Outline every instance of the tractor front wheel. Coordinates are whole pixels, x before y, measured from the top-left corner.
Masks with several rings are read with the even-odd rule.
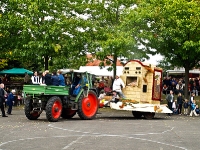
[[[52,96],[54,97],[51,97],[48,101],[46,105],[46,118],[49,120],[47,121],[54,122],[58,121],[61,115],[62,109],[62,103],[60,98],[56,96]]]
[[[32,106],[33,100],[29,97],[27,97],[25,101],[25,109],[24,109],[26,117],[30,120],[36,120],[40,115],[40,113],[39,115],[37,111],[33,111],[33,104]]]
[[[83,94],[81,94],[80,98],[79,96],[78,105],[78,111],[77,111],[80,118],[85,120],[89,120],[95,118],[96,114],[97,113],[99,104],[98,101],[96,94],[94,91],[89,91],[88,94],[87,98],[86,96],[85,98]]]

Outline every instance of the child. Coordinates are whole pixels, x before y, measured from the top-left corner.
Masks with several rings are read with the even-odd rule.
[[[106,94],[104,90],[103,89],[100,93],[99,98],[98,96],[99,104],[99,108],[105,107],[104,106],[104,100],[105,102],[104,96],[106,96]]]
[[[8,96],[7,101],[8,102],[6,102],[8,107],[7,114],[11,115],[12,110],[12,106],[13,106],[15,101],[14,96],[15,90],[12,90]]]
[[[178,114],[178,107],[177,100],[175,100],[172,104],[173,115],[174,114]]]
[[[188,115],[188,111],[189,103],[187,99],[186,98],[183,104],[184,110],[184,115]]]
[[[199,114],[197,114],[195,110],[196,108],[196,101],[194,99],[193,102],[191,105],[191,110],[190,115],[192,118],[193,114],[193,112],[195,116],[199,116]]]
[[[106,96],[106,94],[104,90],[103,89],[100,93],[99,97],[97,98],[100,100],[101,100],[105,97],[103,96]]]
[[[196,109],[195,110],[198,115],[200,113],[200,109],[199,109],[198,105],[196,105]]]
[[[115,91],[113,91],[112,94],[113,94],[112,99],[111,101],[117,103],[119,100],[119,96],[117,92]]]

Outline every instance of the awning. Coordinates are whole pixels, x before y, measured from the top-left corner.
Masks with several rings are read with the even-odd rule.
[[[0,71],[0,74],[4,74],[13,75],[21,75],[25,74],[26,71],[28,73],[26,74],[32,75],[33,73],[33,72],[23,68],[12,68],[12,69]]]
[[[107,66],[101,69],[99,66],[80,66],[79,70],[84,71],[86,71],[97,76],[113,76],[113,70],[111,71],[106,70],[110,67],[108,66]],[[117,66],[117,69],[116,74],[121,75],[122,75],[123,71],[123,68],[125,67],[121,66]]]
[[[168,75],[173,74],[185,74],[185,70],[168,70],[166,71]],[[189,70],[189,73],[194,74],[200,74],[200,71],[198,70]]]

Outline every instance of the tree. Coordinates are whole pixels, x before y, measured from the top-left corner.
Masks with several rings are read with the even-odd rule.
[[[1,12],[0,34],[4,36],[0,36],[0,50],[5,51],[12,51],[12,55],[17,57],[24,64],[29,64],[29,67],[33,67],[34,70],[40,70],[44,65],[47,70],[49,65],[53,66],[57,66],[61,68],[68,67],[73,64],[71,63],[80,65],[86,61],[85,55],[88,51],[86,46],[91,40],[89,35],[92,34],[86,29],[92,24],[89,24],[83,19],[79,17],[77,11],[81,13],[83,8],[76,9],[78,8],[75,6],[81,5],[82,1],[77,1],[77,3],[71,3],[70,1],[60,0],[49,0],[48,3],[44,0],[36,0],[32,1],[28,0],[11,0],[9,1],[5,0],[0,2],[0,4],[5,8]],[[84,29],[84,32],[80,31]],[[84,57],[85,59],[81,58]]]
[[[96,58],[102,60],[106,60],[107,64],[111,64],[114,70],[114,77],[116,73],[116,66],[117,58],[124,58],[133,59],[133,57],[136,59],[141,59],[145,57],[148,58],[148,57],[144,51],[138,49],[138,47],[135,47],[136,43],[136,42],[132,37],[132,33],[128,31],[123,31],[121,27],[121,24],[126,21],[123,19],[126,15],[125,10],[129,8],[134,6],[134,0],[116,0],[112,1],[104,0],[102,1],[94,1],[88,6],[89,8],[87,13],[90,14],[89,20],[94,23],[93,24],[93,28],[95,29],[96,33],[94,31],[94,38],[93,47],[95,51]],[[107,57],[107,56],[111,56],[109,55],[113,56],[112,60]],[[105,63],[100,64],[103,66],[104,64]]]
[[[0,2],[4,9],[1,12],[0,32],[2,36],[0,38],[0,50],[5,51],[12,51],[12,56],[21,61],[26,66],[30,67],[34,70],[40,70],[44,65],[46,70],[50,64],[50,69],[55,69],[55,67],[64,68],[72,68],[70,67],[78,68],[81,64],[83,65],[87,62],[86,55],[88,52],[96,55],[98,59],[104,60],[105,59],[116,69],[116,61],[118,57],[124,57],[128,59],[133,59],[133,57],[139,59],[144,57],[148,57],[145,52],[141,50],[139,51],[135,46],[136,42],[132,37],[131,32],[124,32],[121,27],[122,21],[124,23],[125,9],[134,6],[134,0],[128,0],[100,1],[96,0],[92,1],[88,0],[84,1],[78,0],[73,2],[62,0],[49,0],[48,3],[44,0],[9,0],[4,0]],[[111,60],[107,59],[108,55],[112,55],[113,59]]]
[[[200,60],[199,54],[200,54],[200,18],[200,5],[198,0],[161,0],[163,1],[155,0],[144,0],[137,2],[137,8],[128,11],[130,12],[128,17],[126,18],[126,22],[129,27],[132,26],[132,31],[135,35],[134,37],[139,43],[144,45],[144,50],[148,53],[154,54],[159,53],[165,57],[168,62],[176,66],[185,67],[185,81],[186,79],[185,87],[185,97],[188,97],[188,88],[189,70],[195,66]]]

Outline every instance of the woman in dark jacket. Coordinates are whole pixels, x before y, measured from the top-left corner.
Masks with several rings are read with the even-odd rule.
[[[58,77],[56,72],[53,72],[52,76],[51,77],[52,81],[52,85],[57,86],[59,86],[59,77]]]
[[[181,115],[182,109],[183,100],[184,100],[181,93],[178,93],[177,101],[178,107],[178,114]]]
[[[8,107],[7,114],[11,115],[12,110],[12,106],[13,106],[15,101],[14,96],[14,94],[15,90],[12,90],[8,96],[7,101],[6,103]]]
[[[46,85],[52,85],[52,83],[51,74],[50,76],[48,69],[47,71],[46,69],[45,74],[44,80]]]

